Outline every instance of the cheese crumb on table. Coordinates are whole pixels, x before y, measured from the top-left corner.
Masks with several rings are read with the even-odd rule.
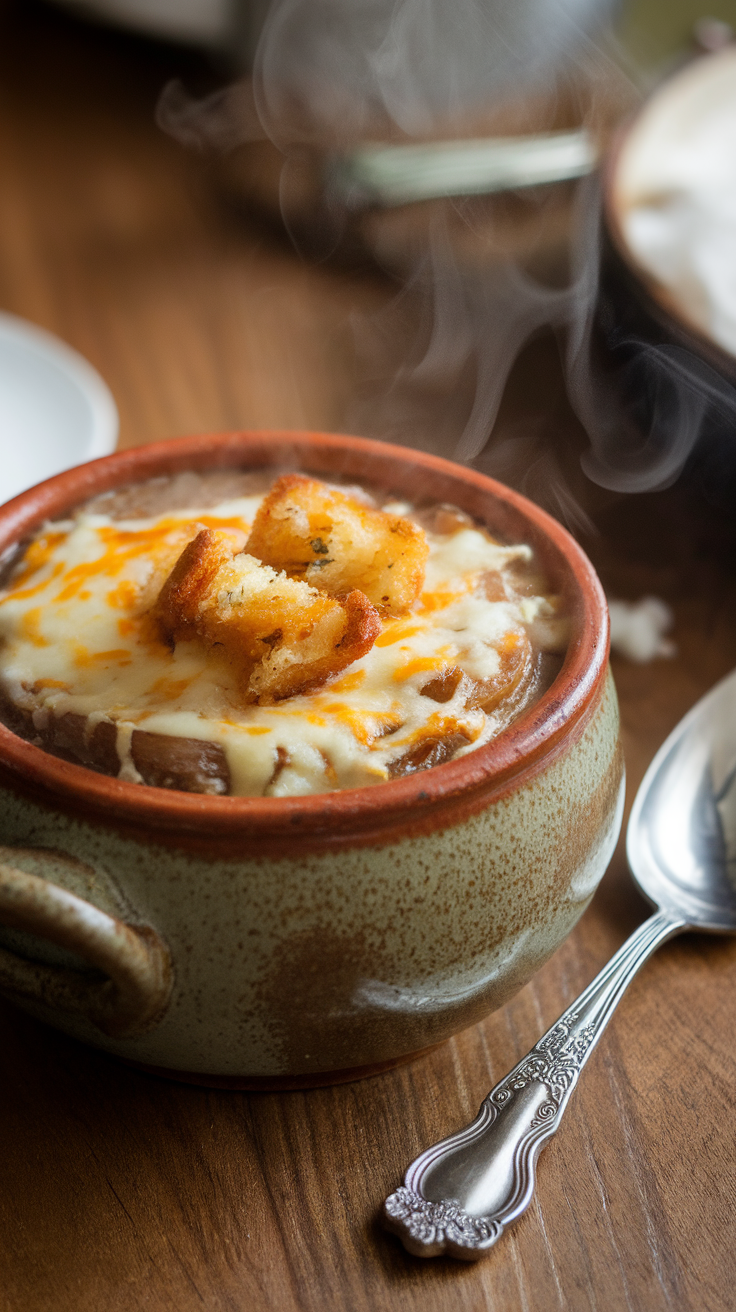
[[[662,600],[654,596],[647,596],[636,602],[630,602],[608,599],[611,628],[611,647],[614,652],[636,663],[647,663],[657,658],[672,658],[676,653],[677,648],[673,641],[665,636],[672,627],[674,617],[671,608]]]

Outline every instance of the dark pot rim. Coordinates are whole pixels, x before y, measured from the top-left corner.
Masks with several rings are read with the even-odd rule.
[[[689,64],[686,69],[675,72],[619,127],[612,140],[602,165],[602,213],[604,230],[614,254],[626,271],[630,285],[645,312],[649,314],[667,339],[695,353],[731,383],[736,384],[736,356],[718,344],[690,319],[686,310],[640,261],[628,245],[623,230],[618,186],[621,158],[631,135],[645,117],[652,102],[657,96],[670,90],[680,77],[692,71],[693,65]],[[736,60],[736,46],[731,53]],[[700,56],[704,60],[711,56]]]

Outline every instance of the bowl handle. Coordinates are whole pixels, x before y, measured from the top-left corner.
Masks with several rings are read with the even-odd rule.
[[[20,1000],[38,1002],[53,1009],[83,1016],[105,1034],[117,1038],[128,1038],[147,1032],[159,1022],[171,996],[173,974],[169,949],[150,926],[131,926],[51,881],[0,862],[0,925],[32,934],[82,957],[96,972],[29,961],[11,951],[0,947],[0,990]],[[42,854],[36,849],[32,852],[37,861]]]

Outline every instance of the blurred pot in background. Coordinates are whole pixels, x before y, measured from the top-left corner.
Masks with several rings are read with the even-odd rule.
[[[132,30],[148,36],[229,53],[246,38],[255,23],[260,26],[268,0],[251,0],[248,6],[240,0],[51,0],[55,4],[71,11],[81,17]]]
[[[460,268],[473,273],[506,258],[519,261],[544,280],[559,284],[567,281],[569,241],[578,180],[594,170],[614,128],[632,104],[635,93],[626,79],[606,56],[589,49],[574,67],[561,68],[550,83],[480,102],[444,119],[428,115],[427,130],[410,137],[379,112],[362,137],[334,130],[318,141],[275,141],[270,137],[244,142],[215,161],[217,186],[237,205],[285,225],[305,253],[321,258],[334,254],[351,259],[369,256],[399,277],[411,272],[441,234],[443,247]]]
[[[605,173],[602,272],[596,319],[600,386],[613,386],[623,422],[600,437],[589,469],[599,482],[626,490],[637,490],[637,480],[654,475],[648,486],[668,486],[686,466],[710,505],[731,506],[736,489],[736,160],[732,142],[736,115],[736,45],[688,64],[658,89],[620,137],[610,155]]]
[[[531,258],[547,269],[563,263],[575,180],[594,167],[603,140],[631,102],[631,86],[591,37],[606,28],[613,0],[459,0],[450,8],[441,0],[396,5],[380,0],[366,6],[281,0],[271,6],[258,49],[253,76],[253,118],[242,134],[251,138],[223,157],[217,169],[221,186],[240,204],[282,221],[309,254],[370,255],[399,275],[413,269],[439,228],[461,266],[476,269],[500,257]]]

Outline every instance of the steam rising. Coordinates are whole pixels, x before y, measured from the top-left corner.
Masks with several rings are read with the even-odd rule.
[[[714,414],[733,425],[736,421],[736,391],[729,389],[720,375],[687,349],[673,344],[654,345],[631,338],[621,344],[630,355],[616,383],[600,379],[596,389],[583,352],[573,363],[570,376],[571,392],[591,442],[591,450],[582,457],[583,468],[590,478],[603,487],[624,492],[641,492],[666,488],[676,481],[694,449],[706,423],[710,429]],[[621,392],[629,396],[638,396],[639,404],[628,413],[622,409]]]
[[[299,143],[323,147],[326,143],[358,141],[390,130],[411,138],[448,134],[448,125],[458,125],[490,100],[516,96],[544,83],[580,44],[582,32],[610,8],[610,0],[467,0],[317,0],[278,0],[271,5],[256,56],[254,74],[259,112],[269,136],[282,147]]]
[[[522,483],[574,528],[590,527],[571,490],[553,433],[493,431],[508,375],[523,345],[543,330],[554,330],[561,342],[569,399],[591,443],[581,460],[587,477],[618,491],[645,491],[672,483],[688,459],[707,415],[730,408],[720,376],[682,347],[648,344],[634,336],[617,340],[618,374],[611,377],[597,362],[596,315],[599,310],[600,190],[594,178],[576,186],[567,277],[540,277],[530,263],[492,239],[483,259],[468,260],[459,252],[457,232],[472,236],[473,225],[489,224],[489,212],[462,199],[433,208],[411,256],[398,259],[403,286],[389,312],[354,325],[357,348],[375,385],[351,417],[357,428],[412,445],[420,445]],[[165,88],[158,108],[158,123],[187,146],[226,153],[242,142],[267,137],[283,154],[282,201],[288,207],[290,181],[306,157],[323,161],[362,142],[447,139],[491,133],[543,131],[548,125],[539,115],[554,116],[582,69],[589,89],[597,80],[618,87],[622,110],[632,104],[632,88],[591,30],[601,33],[611,0],[353,0],[273,0],[256,53],[252,77],[196,103],[177,83]],[[356,218],[322,186],[318,220],[337,239]],[[541,187],[528,198],[539,206],[542,231],[549,192]],[[577,120],[595,124],[600,108],[594,96]],[[381,343],[392,362],[388,374],[374,363]],[[396,356],[396,343],[407,320],[414,325]],[[368,219],[380,227],[380,213]]]

